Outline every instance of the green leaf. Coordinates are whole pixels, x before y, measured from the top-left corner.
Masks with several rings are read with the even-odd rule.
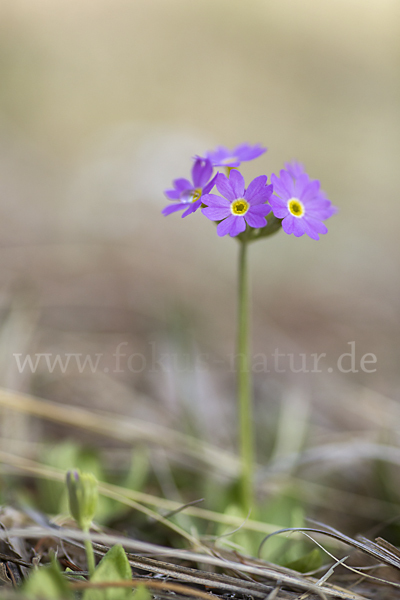
[[[143,585],[139,585],[136,589],[135,594],[134,592],[133,600],[152,600],[152,596],[147,587]]]
[[[96,569],[91,579],[92,583],[123,581],[132,579],[132,572],[125,551],[121,545],[114,545],[107,553],[100,562]],[[132,591],[130,587],[124,588],[111,587],[103,589],[86,589],[81,600],[129,600],[132,596]]]
[[[322,562],[320,551],[316,548],[310,552],[298,559],[294,561],[287,563],[285,566],[290,569],[295,570],[301,573],[305,573],[316,570],[321,566]]]
[[[53,560],[50,566],[40,567],[34,570],[33,572],[23,585],[22,590],[25,596],[32,599],[49,600],[64,600],[69,598],[73,598],[72,592],[69,588],[66,580],[63,576],[60,568],[56,560]]]

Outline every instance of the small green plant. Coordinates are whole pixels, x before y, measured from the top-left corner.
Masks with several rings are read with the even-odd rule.
[[[98,492],[98,484],[96,478],[90,473],[81,473],[78,470],[68,471],[66,478],[70,511],[71,515],[75,520],[78,526],[84,533],[88,533],[96,511]],[[92,542],[89,538],[84,539],[89,575],[93,576],[95,568],[95,561]]]
[[[78,470],[74,470],[67,473],[66,482],[68,493],[70,512],[79,527],[84,533],[88,533],[96,511],[98,495],[98,482],[92,473],[82,473]],[[111,548],[96,567],[92,542],[88,537],[85,541],[85,547],[90,578],[91,583],[95,583],[132,580],[132,572],[125,551],[121,545],[117,545]],[[126,600],[133,594],[130,588],[109,587],[103,590],[95,589],[86,589],[83,595],[83,600]]]
[[[67,472],[66,483],[70,512],[79,527],[84,533],[88,534],[96,511],[98,494],[98,482],[92,473],[82,473],[78,470],[72,470]],[[53,555],[50,565],[36,568],[24,584],[22,589],[29,599],[67,600],[73,597],[73,593],[57,561]],[[132,579],[132,573],[126,553],[121,545],[116,545],[109,550],[96,567],[92,542],[89,538],[85,538],[85,546],[90,582],[95,583],[128,581]],[[83,591],[82,600],[128,600],[132,595],[131,587],[114,587],[110,586],[103,589],[95,589],[89,588]],[[143,590],[137,590],[135,596],[140,600],[150,600],[151,596],[145,587]]]

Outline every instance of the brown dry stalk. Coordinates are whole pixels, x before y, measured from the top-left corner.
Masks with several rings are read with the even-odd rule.
[[[143,585],[148,588],[153,589],[159,589],[167,591],[172,591],[186,595],[202,598],[204,600],[209,600],[217,597],[211,593],[207,593],[184,585],[167,582],[156,582],[150,579],[131,579],[133,580],[98,582],[78,582],[70,584],[70,588],[75,591],[77,590],[92,589],[101,589],[111,587],[136,587],[140,585]]]

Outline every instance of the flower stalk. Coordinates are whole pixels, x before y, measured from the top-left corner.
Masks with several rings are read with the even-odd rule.
[[[94,554],[93,545],[90,539],[86,538],[84,541],[85,550],[87,562],[89,577],[92,577],[95,571],[95,559]],[[88,531],[84,532],[88,534]]]
[[[254,446],[252,400],[252,389],[250,359],[249,328],[249,298],[248,267],[247,262],[248,242],[244,239],[240,241],[238,283],[238,318],[237,341],[237,386],[239,421],[239,431],[241,466],[240,484],[242,501],[245,512],[249,512],[253,505],[253,481],[254,459]]]

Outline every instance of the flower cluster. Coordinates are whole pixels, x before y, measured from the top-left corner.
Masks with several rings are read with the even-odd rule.
[[[175,202],[163,209],[164,216],[183,209],[182,218],[202,208],[201,212],[210,220],[218,222],[217,232],[220,237],[229,234],[232,238],[246,231],[252,232],[260,230],[267,226],[269,221],[274,222],[275,226],[271,231],[275,231],[281,226],[284,232],[299,237],[305,234],[318,241],[320,235],[328,232],[323,222],[337,212],[320,187],[320,182],[309,177],[301,163],[294,161],[287,163],[278,175],[272,174],[270,184],[266,175],[257,176],[246,188],[244,179],[238,168],[242,162],[252,160],[264,154],[267,149],[258,145],[241,144],[231,151],[224,147],[218,147],[213,151],[207,152],[205,157],[195,157],[192,172],[192,181],[183,178],[174,180],[173,188],[165,191],[167,198]],[[218,172],[213,175],[214,167],[225,167],[228,175]],[[216,187],[219,195],[210,192]]]

